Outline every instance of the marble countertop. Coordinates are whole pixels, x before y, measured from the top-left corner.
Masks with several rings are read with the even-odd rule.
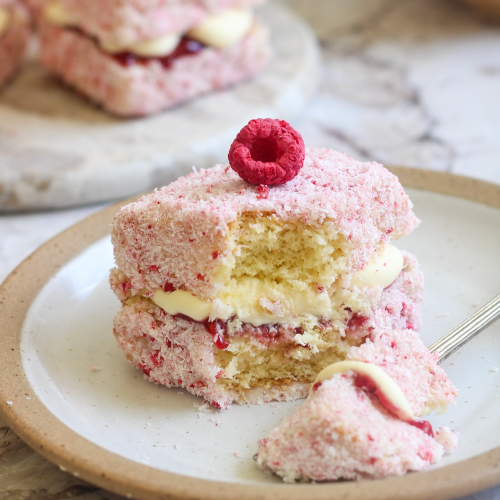
[[[459,3],[451,0],[287,0],[286,3],[307,19],[320,38],[323,58],[323,77],[319,92],[294,125],[302,134],[309,147],[329,147],[346,152],[356,158],[376,160],[383,163],[422,167],[461,174],[500,183],[500,27],[487,23]],[[71,497],[93,500],[118,497],[81,482],[66,474],[33,452],[0,421],[0,497],[41,499]],[[41,244],[64,229],[105,205],[60,211],[0,216],[0,282],[26,257]],[[500,500],[500,487],[467,497],[467,500]]]

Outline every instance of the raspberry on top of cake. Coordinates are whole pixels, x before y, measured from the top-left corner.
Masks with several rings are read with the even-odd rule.
[[[270,178],[269,184],[252,185],[241,177],[228,164],[193,173],[122,208],[115,218],[111,231],[117,268],[111,271],[110,284],[124,305],[115,320],[115,333],[128,359],[141,368],[150,380],[170,386],[183,386],[219,407],[227,407],[232,401],[258,403],[273,399],[288,400],[305,396],[313,379],[327,365],[345,358],[352,347],[360,345],[374,328],[418,328],[424,283],[415,258],[389,243],[411,232],[418,224],[409,200],[397,178],[378,163],[364,163],[328,149],[305,149],[282,121],[270,127],[267,120],[253,120],[237,137],[238,160],[249,168],[260,169]],[[290,162],[297,175],[280,185],[272,185]],[[248,151],[240,148],[249,139]],[[298,170],[293,162],[304,162]]]

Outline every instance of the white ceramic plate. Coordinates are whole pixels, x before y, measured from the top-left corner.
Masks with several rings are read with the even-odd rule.
[[[127,363],[112,334],[112,319],[120,305],[107,284],[108,271],[113,266],[112,247],[107,237],[89,246],[74,259],[64,264],[45,284],[29,307],[22,329],[20,340],[22,367],[32,391],[27,402],[21,394],[23,409],[36,400],[73,432],[126,460],[160,470],[195,478],[248,485],[260,485],[280,482],[257,469],[252,458],[257,449],[257,441],[300,405],[302,401],[254,406],[237,406],[225,411],[211,409],[208,413],[195,411],[204,401],[181,390],[156,386],[144,380],[141,373]],[[500,292],[500,210],[460,198],[410,189],[409,193],[422,224],[413,234],[396,243],[417,255],[426,279],[426,295],[421,336],[425,344],[429,345],[465,319]],[[488,329],[444,362],[443,366],[459,390],[457,404],[444,415],[431,417],[433,426],[448,425],[460,434],[460,447],[436,467],[442,467],[474,457],[500,446],[500,370],[500,321]],[[14,400],[7,410],[14,410],[20,400]],[[41,429],[30,430],[32,436]]]

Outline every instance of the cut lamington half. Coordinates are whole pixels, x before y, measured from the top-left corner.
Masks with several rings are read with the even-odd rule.
[[[415,257],[392,246],[389,242],[411,232],[418,224],[409,200],[397,178],[379,164],[358,162],[343,154],[324,149],[307,150],[304,166],[297,177],[283,185],[264,189],[247,184],[226,164],[189,175],[121,209],[112,226],[112,239],[117,268],[111,271],[110,284],[123,305],[114,322],[114,333],[127,358],[155,383],[183,387],[221,409],[232,403],[258,403],[304,397],[317,374],[328,365],[346,358],[353,346],[359,346],[377,329],[417,329],[420,324],[420,308],[423,297],[423,280]]]
[[[267,30],[260,24],[251,8],[261,0],[188,0],[184,1],[162,0],[145,6],[142,0],[125,2],[114,0],[88,0],[84,1],[54,0],[46,4],[40,22],[41,48],[41,61],[47,68],[60,76],[62,80],[113,113],[122,116],[138,116],[151,114],[184,102],[207,92],[224,88],[249,78],[263,69],[269,60],[270,52]]]
[[[30,21],[28,12],[24,5],[16,0],[0,0],[0,86],[6,83],[19,68],[22,62],[30,35]]]
[[[307,150],[304,166],[298,176],[284,185],[260,189],[245,182],[226,164],[189,175],[121,209],[112,225],[112,240],[117,268],[111,271],[110,284],[123,305],[114,322],[115,334],[128,359],[143,370],[149,380],[169,386],[181,386],[223,408],[234,402],[260,403],[274,399],[289,400],[305,396],[316,375],[326,366],[345,358],[352,347],[360,345],[375,328],[419,328],[424,283],[415,258],[388,243],[408,233],[418,224],[410,202],[397,178],[379,164],[358,162],[345,155],[325,149]]]

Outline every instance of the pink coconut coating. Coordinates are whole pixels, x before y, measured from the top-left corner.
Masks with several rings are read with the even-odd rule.
[[[224,372],[214,362],[214,352],[216,348],[213,343],[212,337],[201,323],[171,316],[152,303],[147,304],[147,311],[143,300],[141,306],[124,306],[114,319],[114,333],[120,346],[128,360],[143,371],[149,381],[169,387],[181,387],[193,394],[202,397],[217,408],[228,408],[232,402],[260,404],[273,400],[288,401],[305,397],[309,389],[309,384],[298,383],[287,386],[285,390],[274,386],[270,389],[258,388],[247,390],[243,397],[216,384],[217,379],[224,376]]]
[[[30,36],[30,22],[29,13],[22,3],[15,0],[0,0],[0,7],[7,8],[10,12],[10,20],[5,32],[0,35],[0,86],[6,83],[20,67],[25,53],[27,44]]]
[[[362,361],[375,364],[379,366],[398,383],[405,395],[415,416],[421,414],[427,403],[444,406],[448,404],[454,404],[457,395],[457,391],[442,368],[437,365],[438,353],[431,354],[419,338],[417,333],[411,330],[375,330],[364,344],[351,350],[346,359]]]
[[[148,380],[171,387],[183,387],[193,394],[203,397],[216,407],[227,408],[232,402],[247,403],[261,403],[273,400],[292,400],[306,396],[309,390],[309,384],[296,383],[284,388],[275,387],[268,390],[258,388],[248,391],[243,398],[231,391],[226,391],[216,384],[217,379],[225,375],[214,363],[214,353],[217,349],[213,343],[212,337],[201,323],[173,317],[151,302],[142,300],[140,306],[125,305],[118,313],[114,322],[114,331],[120,346],[128,360],[145,372]],[[370,316],[356,328],[355,335],[360,340],[383,327],[401,329],[406,327],[409,317],[413,323],[420,323],[420,308],[423,293],[421,275],[414,257],[405,252],[405,269],[394,283],[383,291]],[[245,324],[237,336],[246,336],[250,342],[267,348],[282,343],[292,343],[297,331],[284,329],[274,336],[263,335],[261,329]],[[123,303],[132,296],[128,281],[120,281],[120,275],[112,271],[110,277],[110,286]],[[412,283],[403,289],[401,283]],[[365,351],[359,351],[358,355],[361,359]],[[355,334],[348,328],[347,336]],[[426,385],[425,394],[430,392]]]
[[[377,302],[377,307],[367,317],[351,314],[348,320],[348,335],[354,338],[361,339],[371,332],[379,330],[406,329],[419,330],[421,323],[421,308],[424,297],[424,281],[416,257],[407,251],[401,250],[404,261],[404,270],[393,283],[384,290]],[[370,293],[376,294],[381,288],[373,288]]]
[[[446,449],[437,439],[444,437],[450,443],[450,433],[448,429],[439,432],[434,439],[421,430],[396,418],[384,408],[376,397],[355,386],[353,372],[338,374],[323,383],[292,416],[287,418],[264,439],[260,440],[257,463],[260,468],[276,473],[287,482],[302,480],[324,481],[342,479],[382,478],[420,470],[440,460]]]
[[[188,175],[122,208],[115,218],[111,232],[117,266],[130,278],[133,289],[155,289],[170,281],[175,287],[182,287],[203,298],[214,298],[218,289],[213,279],[220,259],[226,259],[228,226],[244,212],[273,212],[278,218],[288,221],[301,221],[312,226],[330,222],[354,246],[348,255],[350,268],[360,270],[368,261],[378,245],[411,232],[419,223],[411,209],[412,205],[397,178],[378,163],[358,162],[346,155],[327,149],[309,149],[299,175],[284,185],[269,188],[268,198],[259,196],[258,188],[245,182],[227,165],[219,165],[213,168]],[[217,251],[217,259],[206,258]]]
[[[136,64],[126,67],[100,49],[94,40],[75,30],[57,27],[43,20],[40,24],[41,30],[41,61],[44,66],[58,74],[64,81],[101,105],[110,112],[120,116],[141,116],[155,113],[211,91],[222,89],[249,78],[262,70],[268,62],[270,56],[267,31],[256,24],[251,32],[239,43],[224,49],[205,48],[197,54],[181,57],[175,60],[170,68],[163,67],[159,61],[154,59],[145,64]]]
[[[147,39],[158,37],[170,33],[184,33],[190,28],[202,22],[208,16],[232,8],[248,8],[261,4],[265,0],[112,0],[59,0],[64,9],[79,28],[96,37],[103,42],[125,46]]]

